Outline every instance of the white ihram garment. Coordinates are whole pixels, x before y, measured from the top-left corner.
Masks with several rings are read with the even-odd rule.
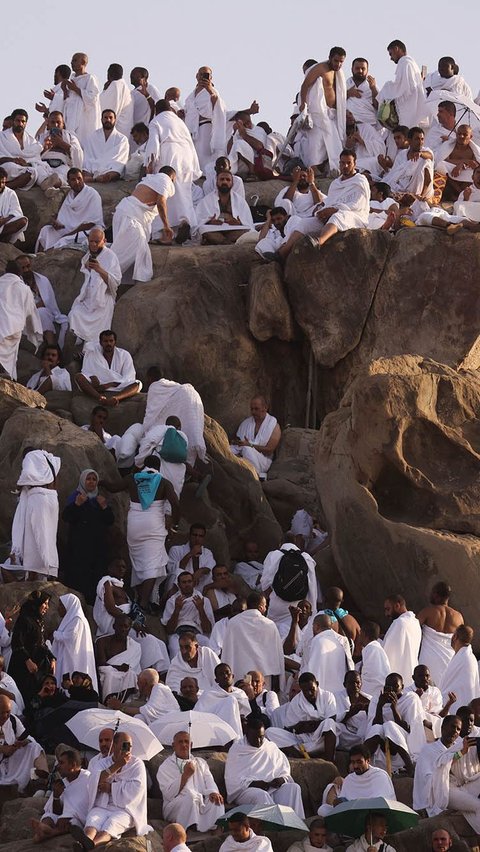
[[[462,647],[456,652],[444,671],[443,676],[438,685],[443,697],[443,702],[448,701],[448,692],[454,692],[458,700],[451,706],[449,712],[454,713],[459,707],[467,705],[475,698],[480,697],[480,688],[478,664],[470,645]]]
[[[112,249],[117,255],[122,272],[126,272],[133,265],[132,279],[140,281],[150,281],[153,276],[153,264],[150,249],[148,244],[152,234],[152,224],[158,215],[156,203],[151,205],[144,203],[132,195],[121,200],[115,210],[112,222],[113,234]],[[157,194],[157,203],[160,196],[168,199],[175,194],[175,185],[169,176],[165,174],[148,174],[142,180],[138,186],[146,186]]]
[[[383,639],[383,648],[389,660],[392,672],[400,674],[403,679],[404,686],[410,685],[413,680],[412,674],[414,669],[418,664],[418,659],[422,634],[421,627],[413,611],[408,611],[393,620]]]
[[[340,640],[339,634],[331,628],[314,635],[308,647],[308,653],[303,656],[301,671],[313,673],[322,689],[327,690],[335,694],[343,691],[343,683],[346,672],[355,668],[350,654],[346,654],[344,645]]]
[[[279,676],[283,680],[285,666],[282,640],[274,622],[260,613],[258,609],[250,609],[240,613],[229,620],[223,643],[222,656],[222,662],[229,664],[234,674],[235,680],[243,678],[248,671],[261,669],[263,676]]]
[[[53,635],[52,652],[56,659],[56,667],[57,677],[60,682],[64,674],[79,671],[88,674],[92,679],[94,691],[98,691],[95,657],[90,627],[82,608],[79,598],[74,594],[70,593],[60,596],[60,601],[66,609],[66,613]]]
[[[55,323],[60,326],[59,336],[59,345],[63,346],[66,332],[68,328],[68,317],[59,310],[53,288],[48,278],[34,271],[33,275],[43,306],[36,308],[40,317],[43,332],[48,330],[56,334]],[[38,302],[35,296],[34,296],[36,303]]]
[[[41,320],[35,305],[33,293],[20,277],[12,273],[6,273],[0,277],[0,364],[13,380],[17,379],[17,359],[20,342],[23,332],[29,340],[36,348],[41,344],[43,337]]]
[[[56,825],[59,819],[68,819],[73,823],[82,827],[84,826],[88,811],[88,806],[90,794],[90,771],[81,768],[79,774],[73,781],[69,781],[65,778],[62,779],[64,789],[60,797],[62,805],[62,811],[60,815],[53,812],[54,797],[52,792],[48,799],[41,817],[41,820],[48,818]]]
[[[45,761],[45,756],[42,747],[29,736],[27,745],[17,750],[9,757],[4,757],[0,763],[0,786],[18,784],[18,792],[22,793],[29,782],[31,777],[31,771],[37,758],[43,755]],[[14,716],[15,722],[15,731],[12,722],[12,714],[0,728],[0,745],[13,745],[18,738],[24,733],[25,729],[18,717]]]
[[[345,722],[342,721],[351,707],[351,702],[345,688],[340,692],[335,694],[337,731],[339,747],[348,750],[353,746],[364,742],[367,725],[367,711],[361,710],[351,717]],[[363,697],[369,697],[362,691]]]
[[[447,666],[454,656],[454,651],[451,645],[452,634],[445,634],[433,629],[424,623],[422,626],[422,639],[419,656],[419,664],[427,666],[430,672],[433,684],[438,686],[442,678]]]
[[[208,164],[226,153],[226,108],[224,102],[214,88],[212,93],[217,96],[216,104],[212,107],[211,96],[203,87],[198,93],[192,92],[185,101],[185,123],[191,135],[197,152],[200,167],[203,171]]]
[[[275,623],[282,639],[286,639],[291,623],[291,615],[289,607],[298,605],[298,601],[286,601],[279,597],[272,588],[269,599],[269,616]],[[262,591],[271,588],[283,554],[280,550],[275,550],[266,555],[260,583]],[[312,610],[316,611],[317,584],[316,577],[316,564],[312,557],[304,551],[302,555],[307,564],[308,572],[308,591],[306,598],[312,604]],[[294,544],[286,543],[282,545],[282,550],[300,550]]]
[[[21,190],[28,190],[36,183],[40,183],[53,172],[40,158],[42,146],[37,140],[26,131],[24,131],[21,145],[11,128],[0,132],[0,158],[6,157],[11,158],[23,158],[28,165],[21,165],[14,162],[4,162],[1,167],[7,172],[8,180],[14,179],[26,173],[30,175],[29,183],[24,186]]]
[[[163,796],[163,815],[165,820],[178,823],[186,827],[196,824],[198,831],[205,832],[215,827],[217,819],[221,818],[225,812],[224,806],[215,804],[209,800],[210,793],[218,793],[218,788],[205,760],[197,757],[193,761],[196,770],[179,792],[181,777],[185,761],[172,754],[160,766],[157,773],[157,781]]]
[[[82,368],[82,375],[89,379],[93,376],[97,377],[101,384],[112,382],[119,383],[115,390],[121,391],[136,382],[136,378],[135,369],[132,357],[128,351],[119,347],[115,346],[111,363],[110,365],[104,355],[100,344],[93,341],[85,345],[84,352],[84,358]],[[108,324],[105,328],[109,328]]]
[[[116,838],[128,828],[134,828],[136,836],[144,836],[150,829],[147,823],[147,787],[146,770],[143,761],[132,756],[127,764],[118,772],[111,774],[111,788],[110,793],[97,793],[99,777],[102,771],[111,769],[114,761],[111,755],[98,761],[91,775],[89,812],[85,821],[85,826],[93,826],[99,831],[105,831]]]
[[[132,628],[129,635],[141,646],[141,669],[152,668],[160,672],[166,671],[170,663],[168,652],[164,642],[148,632],[143,636],[139,634]],[[114,617],[107,612],[104,601],[106,583],[110,583],[112,586],[123,587],[123,581],[107,575],[102,578],[97,585],[95,601],[93,611],[93,618],[97,627],[96,638],[106,635],[114,633]],[[129,616],[131,608],[131,602],[116,606]]]
[[[51,225],[44,225],[40,230],[34,251],[39,251],[41,245],[45,252],[54,247],[59,248],[87,245],[89,230],[70,234],[71,231],[83,224],[92,223],[94,227],[103,228],[103,214],[101,197],[97,190],[87,184],[77,195],[71,189],[66,196],[56,217],[63,227],[57,230]]]
[[[251,711],[250,704],[244,691],[236,687],[231,687],[230,693],[215,683],[214,686],[203,691],[195,706],[195,710],[199,712],[211,713],[217,716],[231,726],[239,739],[243,735],[242,727],[241,716],[247,717]]]
[[[138,717],[142,720],[149,726],[154,722],[159,720],[162,716],[170,713],[179,711],[179,706],[170,688],[162,683],[158,683],[153,687],[147,702],[139,709]]]
[[[256,433],[256,424],[253,415],[247,418],[238,426],[236,437],[242,440],[246,440],[255,445],[266,446],[278,422],[275,417],[267,413]],[[253,447],[231,445],[230,448],[233,453],[242,457],[250,462],[259,474],[266,473],[270,467],[273,459],[264,453],[258,451]]]
[[[389,799],[396,800],[396,796],[391,779],[387,772],[382,769],[377,767],[369,766],[366,772],[359,775],[353,772],[349,773],[344,779],[341,791],[341,796],[349,801],[359,798],[383,797]]]
[[[380,105],[383,100],[390,100],[394,99],[399,119],[399,124],[410,128],[425,123],[427,116],[426,100],[423,81],[419,67],[412,57],[406,55],[401,57],[396,65],[394,81],[388,81],[378,93],[377,100]]]
[[[84,144],[84,171],[91,173],[94,178],[109,172],[117,172],[122,178],[129,156],[129,145],[127,137],[121,133],[114,127],[107,137],[102,127],[89,136]]]
[[[368,695],[374,695],[378,692],[383,689],[387,675],[392,671],[389,659],[380,641],[374,640],[366,645],[362,650],[361,676],[362,678],[362,688]]]
[[[357,173],[347,179],[337,178],[329,185],[328,194],[323,203],[324,208],[333,207],[338,211],[330,216],[326,224],[334,224],[340,232],[352,228],[365,228],[368,224],[370,201],[370,189],[367,179],[362,175]],[[319,231],[322,224],[319,223]]]
[[[168,430],[176,428],[172,426],[158,425],[151,428],[143,437],[138,448],[137,454],[135,457],[135,463],[137,467],[142,467],[146,457],[152,453],[160,457],[160,474],[171,483],[179,499],[183,486],[186,472],[186,465],[183,463],[166,461],[161,456],[162,445],[166,434]],[[185,433],[180,430],[175,430],[184,440],[188,450],[188,439]]]
[[[460,98],[465,97],[473,101],[473,94],[471,88],[460,74],[455,74],[447,78],[441,76],[437,70],[425,76],[424,85],[425,89],[430,88],[433,90],[441,90],[455,93]]]
[[[307,752],[324,751],[324,735],[329,731],[337,737],[337,727],[334,718],[336,714],[336,705],[334,696],[332,692],[319,688],[314,706],[300,691],[287,705],[283,723],[285,728],[291,727],[304,721],[315,721],[319,723],[317,729],[312,733],[296,734],[280,728],[274,727],[267,728],[266,737],[282,748],[303,745]]]
[[[368,724],[366,732],[366,740],[376,736],[389,740],[403,749],[414,759],[420,752],[426,741],[425,729],[423,723],[426,715],[419,697],[416,693],[406,691],[398,698],[397,708],[401,718],[408,724],[410,729],[408,733],[394,721],[393,713],[389,704],[383,706],[383,724],[374,724],[379,695],[375,696],[370,703],[368,715]]]
[[[163,166],[170,166],[174,168],[176,173],[175,194],[169,198],[167,205],[168,216],[171,227],[176,228],[182,221],[187,221],[193,229],[197,221],[192,198],[192,182],[202,174],[194,144],[184,121],[177,116],[174,111],[166,111],[159,114],[149,123],[149,137],[146,147],[144,164],[148,165],[153,155],[156,172]]]
[[[129,139],[131,130],[134,123],[133,118],[134,110],[134,106],[132,98],[132,93],[127,84],[123,79],[111,81],[106,89],[101,92],[99,98],[101,114],[106,110],[114,110],[116,117],[115,128]]]
[[[232,190],[230,194],[232,216],[239,219],[241,224],[237,225],[229,225],[224,222],[218,225],[208,224],[208,220],[214,217],[218,219],[221,216],[219,200],[219,191],[216,189],[201,199],[196,208],[196,213],[198,224],[199,233],[202,234],[211,232],[241,230],[254,230],[254,225],[250,209],[244,198]]]
[[[151,119],[151,108],[147,99],[140,90],[140,87],[132,89],[131,93],[133,104],[133,124],[142,123],[148,125]],[[155,104],[161,97],[159,90],[152,84],[148,81],[147,86],[147,93],[153,100]]]
[[[80,96],[69,89],[64,102],[63,114],[66,128],[77,136],[82,146],[84,146],[89,136],[101,126],[99,99],[99,88],[97,80],[93,75],[86,73],[81,75],[75,75],[71,78],[81,90]]]
[[[6,186],[0,193],[0,218],[13,217],[8,224],[25,217],[22,210],[15,191]],[[24,233],[28,225],[28,218],[25,225],[19,226],[19,230],[11,233],[7,242],[12,243],[19,241],[25,242]],[[3,232],[5,225],[0,225],[0,234]]]
[[[346,85],[344,73],[341,69],[335,72],[335,82],[336,108],[327,107],[322,78],[318,78],[311,87],[306,98],[307,108],[313,122],[313,127],[305,132],[305,137],[302,143],[302,158],[307,166],[319,165],[328,159],[329,170],[338,170],[340,154],[344,144],[346,121]],[[312,70],[309,68],[306,73]]]
[[[459,164],[446,161],[456,147],[456,138],[453,134],[447,141],[443,142],[442,146],[437,151],[435,159],[435,171],[444,175],[452,175],[452,171]],[[467,169],[461,169],[460,173],[454,178],[457,181],[471,184],[473,180],[473,170],[469,168]],[[480,146],[471,140],[469,143],[469,147],[477,164],[480,164]]]
[[[351,112],[354,117],[356,123],[367,124],[373,125],[378,127],[376,115],[377,111],[373,104],[371,87],[366,79],[359,84],[356,84],[352,76],[346,80],[346,91],[353,87],[361,93],[361,97],[357,97],[351,96],[346,98],[346,109]]]
[[[154,500],[147,510],[143,510],[141,504],[131,501],[127,518],[127,540],[132,568],[131,586],[134,587],[149,579],[162,579],[166,574],[167,554],[165,548],[165,541],[167,533],[165,522],[165,500]]]
[[[81,260],[81,270],[84,276],[84,281],[80,292],[73,304],[68,317],[71,330],[80,338],[86,342],[97,342],[100,332],[110,328],[113,315],[117,290],[121,282],[121,272],[117,257],[111,249],[104,247],[98,255],[97,259],[100,265],[107,273],[107,283],[105,283],[98,272],[87,268],[87,263],[90,256],[88,252]]]
[[[187,462],[194,466],[197,456],[204,461],[206,456],[206,449],[204,437],[204,411],[201,397],[191,384],[181,384],[166,379],[162,379],[151,384],[148,391],[146,411],[143,424],[145,435],[154,425],[163,424],[169,416],[177,416],[181,421],[182,429],[188,438],[188,451]]]
[[[200,690],[208,690],[215,685],[214,669],[221,661],[215,652],[209,647],[198,646],[198,657],[196,665],[190,667],[189,663],[184,661],[180,653],[173,657],[166,676],[166,684],[170,687],[173,692],[179,693],[181,681],[187,677],[192,677],[196,679]]]
[[[299,785],[292,781],[288,758],[282,753],[276,744],[265,739],[262,745],[258,748],[249,745],[245,737],[232,744],[228,753],[225,768],[225,782],[229,803],[261,805],[276,804],[291,806],[300,818],[304,818],[304,812]],[[278,788],[270,787],[267,791],[248,786],[254,781],[263,781],[267,783],[277,778],[285,778],[285,783]]]
[[[126,640],[126,650],[108,659],[107,664],[98,667],[98,672],[102,697],[104,701],[108,695],[117,694],[130,689],[136,689],[137,685],[137,676],[140,672],[141,649],[139,644],[128,636]],[[127,671],[117,671],[113,666],[123,665],[126,664],[130,667]]]

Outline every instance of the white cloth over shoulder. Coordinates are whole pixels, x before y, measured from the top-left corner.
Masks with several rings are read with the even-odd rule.
[[[9,757],[3,759],[0,763],[0,786],[17,784],[19,793],[22,793],[29,782],[31,777],[31,771],[37,758],[42,755],[45,761],[45,756],[42,748],[33,738],[29,737],[27,745],[17,750]],[[24,733],[25,729],[19,718],[12,714],[1,727],[4,736],[0,735],[0,745],[13,745],[17,739]],[[12,718],[15,718],[15,730],[12,723]]]
[[[451,706],[449,713],[454,713],[460,707],[468,704],[475,698],[480,697],[480,688],[478,664],[470,645],[459,648],[448,664],[438,685],[442,693],[444,702],[448,701],[448,692],[454,692],[458,700]]]
[[[12,217],[10,223],[22,218],[25,218],[16,193],[15,191],[6,186],[0,193],[0,218],[5,218]],[[8,242],[13,243],[19,240],[23,242],[25,238],[23,233],[26,229],[28,225],[28,219],[26,224],[21,227],[19,223],[19,229],[10,235]],[[4,229],[4,225],[0,225],[0,235]]]
[[[427,116],[426,100],[423,81],[420,70],[415,60],[408,55],[403,55],[397,62],[395,72],[395,80],[386,83],[378,94],[377,99],[379,104],[384,100],[390,100],[394,99],[399,119],[399,124],[410,128],[424,123]]]
[[[104,793],[97,793],[98,782],[102,771],[110,769],[114,762],[113,757],[109,756],[99,760],[91,775],[89,811],[85,824],[89,826],[89,817],[94,809],[101,809],[106,811],[105,817],[111,814],[113,819],[118,812],[125,812],[130,818],[131,826],[135,828],[137,837],[145,835],[150,829],[147,823],[147,787],[146,770],[143,761],[132,756],[127,764],[120,771],[113,774],[110,794]]]
[[[252,781],[259,780],[267,782],[279,778],[290,778],[291,771],[288,759],[275,744],[265,739],[259,748],[250,745],[244,736],[232,745],[227,754],[227,759],[225,765],[225,783],[229,802],[235,802],[241,792],[245,792]]]
[[[411,685],[413,679],[413,670],[418,664],[418,658],[422,634],[421,627],[413,611],[408,611],[393,620],[383,639],[383,647],[390,663],[391,671],[401,675],[405,686]]]
[[[179,823],[184,826],[196,825],[198,831],[207,831],[215,827],[216,820],[224,815],[224,806],[215,804],[209,800],[210,793],[218,793],[218,789],[207,763],[204,759],[197,757],[193,760],[195,771],[193,775],[189,777],[185,785],[180,789],[184,761],[172,754],[163,761],[157,772],[157,781],[163,796],[163,815],[166,820]]]
[[[185,123],[190,132],[197,151],[200,166],[203,171],[208,163],[226,153],[226,107],[224,102],[217,91],[213,89],[212,93],[216,98],[216,102],[212,106],[212,96],[202,87],[198,92],[194,90],[187,98],[185,102]]]
[[[214,231],[245,230],[254,230],[254,225],[252,215],[249,206],[243,197],[234,191],[230,191],[231,208],[232,216],[239,219],[241,224],[237,225],[229,225],[224,222],[219,225],[212,224],[208,224],[208,220],[213,217],[218,218],[221,216],[219,197],[219,191],[216,189],[201,199],[196,208],[196,213],[200,234]]]
[[[110,249],[104,246],[97,258],[100,265],[107,273],[107,283],[105,283],[98,272],[87,268],[89,252],[81,260],[81,270],[84,276],[84,281],[80,292],[73,304],[69,314],[69,322],[71,330],[80,338],[86,342],[98,340],[100,332],[110,328],[113,315],[117,290],[121,282],[121,270],[116,254]]]
[[[120,693],[130,689],[136,689],[137,683],[137,676],[140,672],[141,652],[140,644],[129,636],[126,637],[126,649],[122,652],[111,657],[105,665],[98,666],[98,672],[102,695],[104,701],[108,695]],[[125,664],[129,667],[127,671],[119,671],[113,666],[119,666]]]
[[[166,684],[170,687],[173,692],[179,693],[181,681],[187,677],[194,677],[197,681],[200,690],[208,690],[215,685],[215,678],[214,671],[220,660],[216,653],[209,648],[204,646],[198,646],[198,658],[196,664],[190,667],[189,663],[184,661],[179,652],[172,660],[166,676]]]
[[[63,114],[67,130],[75,134],[83,146],[90,134],[100,127],[99,85],[95,76],[86,73],[81,75],[74,75],[72,79],[80,90],[80,95],[70,90],[64,101]]]
[[[27,338],[35,347],[39,346],[43,338],[42,326],[31,289],[23,281],[19,276],[12,273],[6,273],[0,277],[0,364],[15,381],[17,377],[17,357],[22,333],[26,334]]]
[[[170,166],[174,168],[176,173],[176,193],[168,200],[168,215],[171,227],[176,227],[183,221],[188,221],[191,226],[196,226],[196,215],[194,210],[191,187],[193,181],[200,177],[202,173],[193,141],[184,121],[178,117],[174,111],[165,111],[158,114],[149,124],[149,138],[146,145],[144,162],[147,166],[153,156],[156,171],[165,166]]]
[[[179,707],[178,703],[169,687],[162,683],[154,685],[147,701],[139,710],[139,717],[149,726],[166,714],[179,711]]]
[[[256,609],[251,609],[238,614],[229,620],[223,644],[222,661],[229,664],[235,676],[235,680],[242,678],[248,671],[260,669],[264,675],[277,675],[284,679],[284,671],[285,667],[282,641],[277,628],[273,621],[263,615]]]
[[[132,93],[124,79],[110,81],[108,87],[101,92],[99,97],[101,113],[108,109],[113,110],[116,115],[116,120],[115,127],[119,133],[124,134],[128,139],[133,125],[134,103],[133,105]]]
[[[362,228],[367,227],[368,222],[370,199],[370,186],[365,176],[358,173],[345,180],[340,177],[335,179],[329,186],[328,194],[323,203],[324,207],[334,207],[338,211],[328,218],[328,224],[334,224],[341,231],[351,228]]]
[[[368,695],[374,695],[379,691],[383,689],[387,675],[392,671],[389,659],[380,641],[374,640],[366,645],[362,651],[362,663],[361,668],[362,688]]]
[[[79,598],[74,594],[69,593],[59,597],[66,611],[59,626],[53,635],[52,652],[57,659],[56,669],[59,682],[64,674],[78,671],[88,674],[91,678],[96,692],[98,688],[95,659],[91,632],[90,627],[82,608]]]
[[[365,772],[359,775],[354,772],[349,773],[345,778],[343,782],[341,793],[342,798],[349,800],[353,800],[359,798],[368,798],[380,796],[390,799],[396,800],[396,796],[391,779],[387,772],[382,769],[377,767],[370,766]]]
[[[84,171],[92,174],[94,178],[109,172],[117,172],[122,178],[129,155],[129,145],[127,137],[121,133],[114,127],[107,138],[103,127],[97,130],[87,138],[84,144]]]
[[[188,453],[187,460],[189,464],[194,464],[197,456],[204,461],[206,456],[206,447],[203,433],[204,429],[204,410],[201,397],[191,384],[182,384],[166,379],[162,379],[151,384],[148,391],[146,410],[143,425],[145,434],[155,425],[164,424],[168,416],[177,416],[181,422],[183,431],[188,437]]]
[[[49,225],[44,225],[40,231],[38,236],[35,250],[38,251],[40,244],[46,252],[52,247],[60,248],[86,244],[89,231],[73,234],[69,233],[83,224],[91,223],[95,226],[104,229],[103,218],[102,199],[97,190],[87,184],[77,195],[70,189],[64,200],[56,218],[62,224],[62,229],[56,229]]]
[[[453,659],[454,651],[451,645],[452,634],[445,634],[433,629],[424,623],[422,626],[422,639],[419,656],[419,664],[425,665],[429,668],[433,683],[438,686],[450,661]]]
[[[287,636],[291,621],[291,615],[288,607],[297,605],[298,601],[286,601],[279,597],[272,588],[269,600],[269,616],[275,623],[283,639]],[[271,587],[283,555],[282,550],[300,550],[294,544],[284,543],[281,550],[273,550],[266,556],[260,583],[261,588],[264,592]],[[311,602],[313,612],[317,610],[317,590],[316,567],[314,559],[307,552],[301,552],[308,566],[308,591],[306,598]]]
[[[136,380],[135,368],[132,357],[128,351],[119,347],[115,346],[112,359],[110,366],[104,355],[100,344],[92,341],[86,344],[84,350],[84,359],[82,367],[82,374],[88,378],[95,375],[99,380],[101,384],[112,382],[118,383],[116,390],[122,390],[133,384]]]
[[[314,636],[309,646],[308,653],[303,659],[302,666],[302,671],[313,672],[321,688],[336,693],[342,691],[344,678],[347,671],[354,668],[351,654],[346,655],[345,646],[339,640],[339,635],[332,629],[321,632]]]

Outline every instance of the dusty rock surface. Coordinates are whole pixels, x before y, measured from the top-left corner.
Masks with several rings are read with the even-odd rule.
[[[384,595],[401,591],[407,595],[409,608],[415,611],[425,604],[428,590],[439,578],[450,582],[455,592],[454,605],[464,612],[466,623],[478,624],[480,613],[477,595],[471,593],[477,586],[480,563],[479,448],[480,379],[476,372],[459,372],[423,358],[404,357],[376,362],[354,381],[337,411],[326,417],[319,434],[316,457],[317,484],[330,531],[334,558],[345,583],[364,612],[382,613]]]

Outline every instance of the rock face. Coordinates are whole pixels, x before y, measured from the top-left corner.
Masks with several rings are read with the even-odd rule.
[[[293,359],[276,360],[277,371],[267,370],[262,349],[254,340],[247,329],[245,299],[251,264],[255,258],[253,246],[248,244],[227,249],[206,247],[194,249],[164,248],[153,246],[155,277],[150,283],[133,287],[117,302],[113,325],[123,345],[130,351],[141,374],[152,364],[158,364],[165,376],[181,382],[190,381],[201,394],[206,410],[230,432],[234,430],[246,415],[250,398],[255,393],[262,393],[272,400],[282,420],[295,422],[303,405],[301,391],[305,374],[292,376],[292,365],[297,365],[296,346],[293,347]]]
[[[480,379],[476,373],[460,372],[421,358],[405,357],[375,362],[353,382],[338,410],[325,418],[319,435],[316,457],[317,484],[331,535],[334,558],[346,585],[363,612],[382,612],[385,594],[401,592],[405,594],[410,609],[417,610],[425,604],[428,590],[434,582],[441,579],[451,583],[455,591],[454,605],[462,610],[467,624],[477,624],[480,617],[479,597],[471,591],[477,588],[480,563],[480,516],[479,451]]]
[[[250,276],[248,296],[248,322],[250,331],[257,341],[265,341],[275,337],[285,341],[292,341],[295,333],[293,319],[288,301],[285,296],[280,265],[276,263],[263,264],[259,262],[252,265]]]
[[[287,427],[282,433],[282,439],[266,480],[263,485],[263,490],[283,529],[288,529],[295,511],[303,507],[316,518],[321,510],[316,487],[314,466],[313,461],[318,433],[316,430]]]
[[[0,378],[0,426],[2,426],[15,410],[20,407],[24,407],[42,409],[46,407],[46,401],[44,397],[35,391],[30,390],[18,383]]]

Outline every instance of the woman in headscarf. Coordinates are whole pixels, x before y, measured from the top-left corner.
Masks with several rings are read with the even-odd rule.
[[[62,514],[62,519],[69,524],[68,552],[66,577],[68,585],[84,594],[88,604],[94,604],[96,585],[103,574],[107,558],[107,528],[114,523],[114,515],[105,498],[98,493],[98,473],[92,469],[85,469],[80,475],[78,487],[69,498]]]
[[[22,695],[26,705],[37,691],[38,678],[54,672],[54,657],[45,643],[45,629],[44,618],[49,608],[50,596],[46,591],[34,590],[22,604],[12,632],[12,652],[8,672],[14,680]]]
[[[60,596],[58,610],[62,620],[53,634],[52,650],[57,662],[56,663],[57,681],[61,682],[66,674],[70,675],[77,670],[88,673],[92,680],[94,689],[97,690],[97,681],[95,659],[91,631],[87,620],[83,612],[79,597],[71,593]]]

